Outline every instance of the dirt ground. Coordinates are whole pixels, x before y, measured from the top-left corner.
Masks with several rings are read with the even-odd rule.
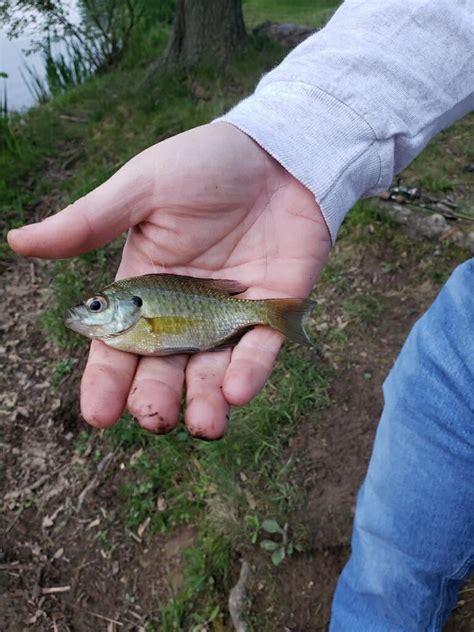
[[[1,353],[0,358],[0,497],[0,629],[6,632],[37,631],[144,630],[148,620],[157,616],[158,603],[181,586],[182,552],[197,537],[192,527],[178,529],[169,537],[150,533],[145,524],[134,534],[125,527],[118,493],[124,470],[134,457],[117,452],[98,453],[95,446],[102,433],[89,434],[78,449],[78,436],[84,426],[78,414],[77,391],[82,357],[78,357],[75,371],[51,389],[51,375],[58,356],[41,332],[36,318],[47,302],[46,266],[37,262],[15,260],[5,263],[1,269],[3,293],[0,314]],[[304,420],[288,451],[296,465],[296,475],[308,498],[298,517],[306,525],[313,553],[298,555],[274,569],[263,552],[249,548],[248,557],[253,572],[249,587],[251,618],[263,622],[266,630],[313,632],[326,630],[335,581],[349,553],[349,539],[356,492],[365,472],[382,403],[380,386],[414,321],[427,307],[438,290],[434,283],[419,278],[423,262],[416,259],[416,252],[407,254],[404,273],[381,273],[381,263],[390,259],[390,253],[363,247],[350,265],[351,284],[375,294],[384,308],[376,323],[367,327],[349,323],[350,334],[344,360],[326,354],[323,361],[331,363],[337,376],[331,388],[331,404],[327,409]],[[452,632],[474,632],[474,589],[471,583],[460,596],[460,603],[448,628]],[[341,297],[328,288],[325,295],[329,312],[340,310]]]

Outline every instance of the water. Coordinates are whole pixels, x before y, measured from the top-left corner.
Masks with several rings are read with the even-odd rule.
[[[23,34],[20,39],[8,40],[5,29],[0,28],[0,71],[8,73],[8,79],[0,79],[0,97],[3,102],[3,95],[5,87],[7,92],[8,106],[9,111],[24,111],[35,104],[35,98],[30,92],[26,82],[22,74],[28,78],[28,74],[25,68],[25,62],[37,73],[39,77],[44,78],[45,74],[41,53],[34,53],[27,55],[22,51],[29,49],[33,41],[37,41],[33,32]],[[80,19],[76,0],[64,0],[62,4],[67,8],[69,20],[77,24]],[[58,44],[53,48],[56,51],[65,53],[64,46]],[[37,24],[35,28],[36,33],[41,32],[41,25]]]
[[[7,92],[8,106],[9,111],[21,111],[30,107],[35,104],[35,98],[30,92],[21,74],[28,76],[25,67],[25,62],[39,74],[43,78],[45,74],[42,62],[41,55],[37,53],[31,54],[26,57],[22,51],[31,45],[31,39],[25,37],[13,40],[9,40],[3,30],[0,30],[0,71],[8,73],[8,78],[1,80],[0,94],[3,98],[3,92],[5,88]]]

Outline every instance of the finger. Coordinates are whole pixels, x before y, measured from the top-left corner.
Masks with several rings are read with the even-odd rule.
[[[154,180],[144,164],[147,154],[141,154],[128,163],[106,182],[62,211],[45,219],[41,222],[10,231],[7,238],[11,248],[20,255],[47,258],[62,258],[76,256],[106,244],[133,225],[139,222],[150,207]]]
[[[229,405],[222,391],[224,376],[230,360],[230,349],[225,351],[201,353],[191,357],[186,370],[186,403],[185,422],[191,435],[203,439],[212,440],[221,438],[227,429],[229,414]]]
[[[145,357],[140,360],[131,388],[127,403],[127,407],[129,411],[143,428],[153,432],[165,433],[171,431],[177,424],[179,416],[181,395],[184,381],[184,369],[188,358],[184,354],[167,357]]]
[[[135,372],[138,359],[135,355],[115,350],[99,341],[92,341],[88,362],[83,375],[81,386],[81,412],[86,421],[91,425],[98,427],[108,427],[114,424],[122,415]]]
[[[258,326],[243,336],[241,340],[233,350],[230,364],[225,374],[223,385],[223,394],[230,405],[245,405],[262,389],[272,370],[273,365],[283,340],[283,335],[267,327]]]

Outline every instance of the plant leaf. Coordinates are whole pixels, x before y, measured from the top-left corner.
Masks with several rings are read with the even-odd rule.
[[[282,533],[283,531],[279,524],[278,523],[275,519],[265,519],[260,527],[269,533]]]
[[[285,550],[283,546],[281,546],[273,552],[272,557],[272,563],[276,566],[280,564],[283,560],[285,557]]]
[[[269,551],[273,551],[282,546],[278,543],[270,540],[262,540],[260,543],[260,547],[265,550]]]
[[[220,606],[218,605],[216,605],[212,611],[208,618],[208,621],[211,622],[217,617],[220,611]]]

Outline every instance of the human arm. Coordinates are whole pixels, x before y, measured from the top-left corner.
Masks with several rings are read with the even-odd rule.
[[[357,200],[386,189],[394,176],[411,162],[437,133],[474,108],[474,2],[470,0],[371,0],[346,0],[325,28],[309,38],[288,55],[280,65],[263,77],[253,94],[220,119],[236,126],[254,139],[315,195],[334,241],[344,216]]]

